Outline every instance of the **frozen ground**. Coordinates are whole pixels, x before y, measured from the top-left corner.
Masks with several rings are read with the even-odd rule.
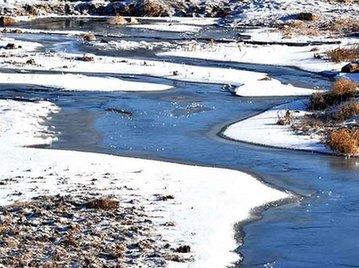
[[[21,102],[9,100],[0,100],[0,119],[1,125],[0,142],[2,167],[0,171],[1,184],[0,189],[1,205],[9,204],[17,200],[22,200],[41,195],[70,194],[91,194],[98,193],[102,195],[113,194],[125,202],[134,202],[144,207],[146,212],[156,224],[164,240],[173,245],[190,245],[192,249],[190,253],[183,256],[195,256],[195,261],[190,267],[203,267],[213,265],[220,267],[237,260],[238,256],[231,251],[237,247],[234,238],[234,224],[249,217],[251,209],[269,202],[287,198],[288,194],[269,188],[251,176],[238,171],[176,164],[98,154],[26,148],[21,146],[48,144],[54,139],[54,133],[42,125],[43,121],[53,113],[58,112],[58,108],[49,102]],[[158,196],[174,196],[165,201],[158,200]],[[171,266],[181,266],[181,263],[171,263]],[[166,224],[168,222],[174,222],[174,226]]]

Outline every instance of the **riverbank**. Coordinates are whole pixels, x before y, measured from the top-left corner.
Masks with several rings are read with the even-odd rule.
[[[192,265],[199,267],[211,263],[220,266],[237,261],[237,255],[230,251],[235,248],[234,232],[233,227],[236,222],[248,218],[253,208],[266,203],[288,198],[288,194],[270,188],[264,185],[251,176],[237,171],[184,165],[106,155],[76,152],[26,148],[18,146],[34,146],[52,142],[55,133],[42,126],[43,120],[59,110],[52,104],[45,101],[41,103],[9,101],[2,100],[1,105],[1,121],[2,129],[0,140],[2,151],[2,161],[7,164],[1,169],[1,205],[6,205],[40,196],[68,195],[83,196],[87,198],[104,198],[110,196],[119,200],[121,208],[129,209],[133,207],[140,209],[145,216],[138,219],[142,221],[148,219],[152,221],[151,228],[157,237],[156,247],[162,250],[154,250],[158,256],[154,265],[151,258],[137,259],[133,260],[135,253],[129,249],[122,261],[130,266],[129,259],[138,264],[143,261],[155,266],[161,259],[173,265],[192,260]],[[149,238],[137,233],[137,240],[133,241],[127,246]],[[186,253],[181,253],[182,246],[189,246],[190,250],[186,247]],[[106,257],[98,257],[101,262],[106,263]],[[42,220],[40,216],[37,220],[40,228]]]

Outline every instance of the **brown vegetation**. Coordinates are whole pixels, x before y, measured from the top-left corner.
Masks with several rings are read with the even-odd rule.
[[[148,16],[157,17],[164,16],[168,16],[170,15],[168,11],[166,6],[159,1],[157,0],[144,0],[138,7],[138,13],[142,16]]]
[[[163,267],[167,254],[181,255],[172,246],[165,247],[153,223],[144,212],[142,208],[132,205],[117,208],[119,203],[110,196],[102,196],[95,200],[88,195],[70,196],[43,196],[37,197],[27,202],[17,202],[9,206],[0,206],[0,267]]]
[[[119,201],[112,199],[108,198],[104,198],[102,199],[95,199],[90,201],[87,205],[90,208],[94,209],[111,210],[119,208]]]
[[[331,91],[323,93],[315,93],[310,97],[309,108],[312,110],[323,110],[334,105],[339,104],[344,101],[348,100],[356,95],[358,85],[350,80],[344,79],[340,79],[334,83],[332,87]]]
[[[6,16],[2,16],[1,18],[0,16],[0,26],[3,27],[13,26],[16,22],[16,20],[14,18]]]
[[[310,20],[310,15],[301,16],[298,20],[291,21],[283,26],[281,24],[280,29],[282,30],[285,37],[289,37],[297,35],[301,35],[316,36],[320,35],[324,36],[333,37],[344,36],[353,33],[359,32],[359,19],[355,18],[345,19],[340,18],[328,20],[323,20],[319,17],[313,16],[313,20]],[[306,20],[303,18],[307,18]]]
[[[308,12],[302,12],[298,14],[297,15],[297,19],[303,21],[313,21],[318,17],[313,14],[314,13]]]
[[[353,156],[358,155],[359,151],[359,129],[339,129],[341,130],[336,130],[331,132],[329,136],[328,135],[327,143],[332,150],[336,152],[342,153],[349,156]]]
[[[110,18],[108,21],[109,24],[114,25],[124,25],[128,23],[126,19],[122,16],[117,16]]]
[[[285,25],[280,27],[283,33],[283,36],[290,38],[290,37],[298,35],[318,36],[320,33],[319,29],[317,24],[312,23],[308,23],[300,20],[295,20]]]
[[[96,36],[92,33],[86,33],[82,35],[82,39],[85,41],[89,42],[92,41],[96,41]]]
[[[278,122],[277,120],[277,125],[290,125],[293,121],[293,117],[290,111],[289,110],[285,112],[287,113],[282,117],[279,117]]]
[[[331,50],[327,51],[326,54],[329,58],[332,61],[337,63],[345,61],[354,61],[359,59],[359,46],[354,46],[356,47],[346,48],[338,48]]]
[[[359,115],[359,103],[358,101],[354,101],[345,104],[337,111],[332,116],[335,121],[343,122],[355,116]]]
[[[87,62],[92,62],[94,61],[94,57],[90,55],[84,55],[80,57],[77,57],[74,59]]]

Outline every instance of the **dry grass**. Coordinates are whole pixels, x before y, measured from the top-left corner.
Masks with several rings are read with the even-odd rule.
[[[109,24],[114,25],[124,25],[128,23],[126,19],[122,16],[115,16],[117,17],[110,18],[108,21]]]
[[[359,129],[352,129],[354,130],[346,129],[339,129],[341,130],[332,131],[328,137],[327,142],[328,145],[333,151],[338,152],[344,154],[348,156],[353,156],[358,155],[359,151]]]
[[[359,46],[355,46],[357,47],[345,48],[338,48],[331,50],[327,51],[326,53],[330,60],[337,63],[345,61],[354,61],[359,59]]]
[[[141,16],[150,16],[155,17],[168,16],[170,15],[167,10],[166,6],[157,1],[151,0],[144,0],[140,6],[139,7],[139,14],[141,14]]]
[[[0,17],[0,26],[3,27],[14,26],[12,25],[16,24],[16,20],[14,18],[7,16],[4,16]]]
[[[320,32],[317,24],[305,22],[300,20],[296,20],[289,23],[281,27],[280,28],[283,34],[283,36],[289,38],[298,35],[316,36],[320,35]]]
[[[333,85],[331,91],[324,93],[315,93],[310,97],[309,108],[312,110],[323,110],[334,105],[339,104],[343,102],[348,100],[356,95],[357,90],[358,86],[357,84],[349,80],[345,79],[338,79]]]
[[[336,112],[333,115],[333,119],[336,121],[342,122],[347,120],[355,116],[359,115],[359,103],[358,101],[354,101],[345,104]]]
[[[283,117],[279,117],[277,123],[277,125],[290,125],[293,121],[293,117],[290,111],[288,111],[290,110],[286,111],[286,113]]]
[[[80,57],[76,57],[75,59],[81,61],[88,62],[92,62],[94,61],[94,57],[90,55],[84,55]]]
[[[82,35],[82,39],[85,41],[89,42],[92,41],[96,41],[96,36],[94,34],[90,33],[86,33]]]
[[[113,199],[107,198],[103,198],[101,199],[96,199],[89,202],[88,202],[87,206],[90,208],[94,209],[111,210],[118,209],[119,207],[119,201]]]
[[[345,19],[338,18],[338,19],[331,20],[323,25],[322,27],[323,31],[327,31],[332,33],[341,34],[346,34],[350,33],[357,32],[359,31],[359,19],[355,18]]]
[[[357,88],[358,88],[358,84],[350,80],[346,79],[339,79],[333,84],[332,91],[333,94],[339,96],[343,96],[347,95],[351,97],[355,96]]]
[[[357,18],[344,19],[340,18],[335,19],[327,20],[318,16],[314,16],[312,21],[309,15],[305,15],[299,18],[303,20],[296,20],[289,22],[283,26],[281,24],[279,27],[285,37],[299,36],[303,35],[312,36],[318,36],[320,35],[334,38],[335,37],[345,36],[350,34],[359,32],[359,19]],[[307,18],[307,20],[304,19]]]

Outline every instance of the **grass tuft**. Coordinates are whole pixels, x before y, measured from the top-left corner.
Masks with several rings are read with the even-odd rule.
[[[89,202],[88,202],[87,206],[90,208],[94,209],[111,210],[118,209],[119,207],[119,201],[113,199],[107,198],[103,198],[101,199],[95,199]]]
[[[344,154],[348,156],[353,156],[358,155],[359,151],[359,129],[349,130],[351,129],[339,129],[341,130],[332,131],[328,137],[327,143],[330,148],[335,152],[338,152]]]
[[[327,51],[326,53],[330,60],[337,63],[344,62],[348,62],[355,61],[359,59],[359,46],[355,46],[357,47],[345,48],[338,48],[331,50]]]
[[[315,93],[310,97],[309,108],[312,110],[323,110],[334,105],[339,104],[350,99],[355,96],[357,91],[358,85],[354,82],[350,80],[346,79],[338,79],[333,85],[331,91],[323,93]]]
[[[336,112],[334,113],[333,118],[336,121],[342,122],[347,120],[355,116],[359,115],[359,102],[357,101],[351,101],[353,102],[346,103]]]

